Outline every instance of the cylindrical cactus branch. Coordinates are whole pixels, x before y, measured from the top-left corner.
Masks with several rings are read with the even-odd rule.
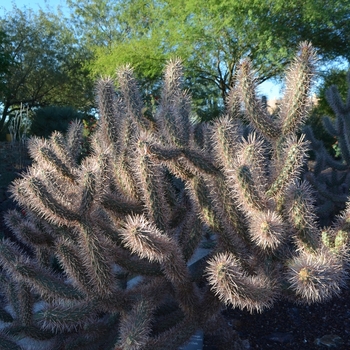
[[[281,132],[279,127],[275,120],[269,115],[267,111],[262,105],[256,94],[257,80],[252,69],[252,63],[248,60],[244,60],[241,65],[238,76],[239,85],[238,86],[238,91],[245,113],[246,118],[252,125],[256,129],[264,135],[268,140],[275,140],[279,137]]]
[[[177,349],[199,328],[206,329],[225,324],[219,314],[223,304],[259,312],[272,306],[276,299],[294,296],[296,301],[308,303],[325,300],[338,293],[346,277],[349,227],[347,210],[332,227],[320,228],[317,224],[313,195],[306,183],[301,181],[308,145],[298,133],[306,115],[306,99],[313,70],[313,50],[309,44],[302,44],[298,57],[291,66],[287,76],[289,86],[278,116],[273,118],[258,102],[251,64],[244,62],[237,76],[238,84],[229,94],[225,115],[212,123],[196,125],[191,118],[191,99],[182,89],[182,66],[179,60],[170,62],[166,68],[161,99],[154,115],[143,116],[143,103],[130,66],[118,71],[119,91],[111,79],[102,79],[97,86],[100,118],[98,127],[91,139],[91,153],[82,160],[78,151],[81,135],[79,123],[73,123],[66,135],[55,133],[46,141],[36,139],[30,140],[30,152],[33,158],[33,165],[22,178],[12,184],[11,191],[22,211],[10,211],[5,221],[28,251],[24,252],[18,244],[7,239],[0,243],[0,263],[3,268],[3,280],[11,281],[12,295],[3,285],[3,291],[14,312],[6,329],[8,335],[20,324],[23,334],[34,334],[39,328],[57,348],[87,348],[92,344],[104,349]],[[232,329],[222,332],[231,338]],[[242,114],[249,126],[239,120]],[[12,340],[4,337],[3,342]]]
[[[330,218],[341,211],[345,209],[348,198],[350,185],[350,141],[349,137],[350,127],[350,74],[347,78],[349,86],[348,95],[346,101],[343,101],[336,87],[332,86],[327,90],[326,95],[328,101],[336,116],[334,120],[326,116],[323,119],[323,124],[326,131],[335,138],[340,151],[340,159],[334,159],[326,149],[322,141],[316,139],[310,126],[306,127],[304,131],[310,143],[315,156],[315,160],[312,171],[308,172],[305,177],[308,179],[316,190],[317,196],[319,203],[318,210],[319,216],[324,217],[323,224],[329,224]]]
[[[300,44],[300,50],[298,54],[287,71],[286,78],[285,77],[286,85],[285,93],[280,105],[279,118],[281,125],[282,136],[287,136],[296,132],[304,122],[309,108],[310,108],[310,92],[315,69],[316,58],[316,54],[310,43],[305,42]]]
[[[336,86],[332,86],[327,90],[326,95],[328,101],[336,116],[334,123],[328,117],[324,117],[323,124],[326,130],[333,136],[337,139],[341,154],[342,160],[347,166],[349,169],[350,165],[350,137],[349,139],[350,127],[350,74],[348,74],[347,79],[349,87],[347,98],[345,102],[342,99]]]
[[[341,117],[342,118],[346,128],[350,127],[349,117],[348,119],[349,110],[350,88],[350,75],[348,74],[347,78],[347,82],[349,86],[348,93],[345,103],[343,102],[338,90],[336,86],[332,86],[327,90],[326,94],[327,100],[337,116]]]

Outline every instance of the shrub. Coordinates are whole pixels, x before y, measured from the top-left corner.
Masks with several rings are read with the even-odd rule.
[[[40,137],[48,138],[54,131],[58,131],[62,133],[67,131],[70,122],[77,120],[82,120],[84,116],[83,114],[70,107],[48,106],[50,107],[45,107],[35,110],[31,123],[30,134],[35,136]]]

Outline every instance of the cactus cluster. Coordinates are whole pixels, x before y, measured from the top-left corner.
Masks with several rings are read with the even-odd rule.
[[[193,115],[189,93],[182,89],[183,74],[180,60],[171,61],[166,67],[161,98],[154,112],[144,105],[130,66],[117,71],[118,90],[110,77],[100,80],[97,87],[99,118],[98,126],[91,139],[91,154],[81,160],[80,153],[82,129],[80,123],[72,123],[66,135],[56,132],[47,140],[33,138],[28,146],[34,163],[10,188],[21,210],[8,212],[5,219],[18,241],[4,240],[0,243],[1,287],[3,304],[0,314],[3,324],[0,336],[0,346],[19,350],[23,336],[45,344],[46,349],[179,349],[199,328],[209,333],[219,329],[231,348],[239,349],[239,339],[222,317],[221,310],[226,305],[259,312],[273,305],[275,300],[286,298],[302,303],[322,302],[339,293],[346,277],[350,208],[346,209],[329,228],[319,228],[313,190],[303,179],[309,144],[299,132],[307,115],[307,104],[315,63],[315,52],[309,44],[303,42],[286,75],[287,87],[278,115],[270,116],[256,95],[256,79],[249,61],[243,61],[237,77],[238,85],[230,91],[224,115],[211,123],[197,123]]]
[[[335,119],[331,120],[328,116],[323,117],[323,125],[326,131],[336,139],[340,154],[340,160],[335,160],[327,151],[322,141],[316,139],[310,126],[305,127],[304,131],[311,143],[311,147],[315,155],[315,163],[312,168],[312,171],[308,172],[305,177],[317,191],[318,209],[318,215],[323,218],[322,223],[327,224],[331,218],[345,208],[348,199],[350,184],[350,92],[350,72],[347,77],[349,89],[346,102],[343,102],[336,86],[332,86],[327,90],[326,97],[329,104],[335,114]]]

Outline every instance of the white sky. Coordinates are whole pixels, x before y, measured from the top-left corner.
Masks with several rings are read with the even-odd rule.
[[[13,8],[13,4],[17,6],[20,9],[26,8],[30,8],[34,10],[34,11],[40,9],[45,10],[49,10],[55,13],[59,6],[63,11],[67,6],[65,0],[2,0],[0,4],[0,17],[4,16],[5,12],[9,12]],[[280,92],[281,86],[273,82],[267,81],[259,86],[259,90],[260,94],[266,95],[270,99],[277,98],[281,96]]]

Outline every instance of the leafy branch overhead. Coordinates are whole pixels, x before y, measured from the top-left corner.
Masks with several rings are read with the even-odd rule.
[[[186,0],[158,1],[131,0],[68,0],[75,29],[79,31],[81,41],[94,52],[94,58],[89,66],[95,77],[104,74],[114,74],[115,66],[131,63],[145,91],[156,94],[163,67],[167,59],[176,56],[182,58],[186,77],[186,87],[192,90],[193,104],[206,120],[218,115],[230,90],[236,83],[236,75],[242,57],[250,57],[258,74],[258,79],[260,83],[271,78],[281,78],[287,65],[293,57],[295,47],[302,41],[312,41],[324,66],[336,63],[340,60],[349,61],[349,45],[348,34],[350,30],[349,15],[349,7],[347,1],[293,0],[259,0],[228,0]]]
[[[71,125],[66,135],[56,132],[47,140],[33,138],[29,146],[34,165],[11,185],[11,193],[23,211],[9,211],[5,221],[19,240],[29,248],[24,250],[8,239],[1,241],[0,250],[4,298],[12,309],[3,313],[7,318],[4,336],[0,335],[0,341],[15,342],[19,334],[41,341],[43,333],[51,347],[90,349],[176,349],[183,344],[200,328],[209,333],[219,328],[230,346],[243,346],[235,332],[225,322],[220,312],[223,304],[259,312],[272,306],[277,299],[288,297],[299,303],[323,302],[338,294],[347,276],[349,206],[331,227],[319,228],[317,221],[316,208],[310,185],[303,179],[309,144],[299,132],[307,116],[307,104],[315,63],[315,52],[309,44],[303,42],[287,73],[287,88],[278,114],[272,117],[261,104],[256,94],[256,78],[249,61],[242,61],[235,87],[229,91],[225,115],[211,123],[196,123],[192,117],[191,98],[182,88],[184,78],[180,60],[170,61],[165,70],[161,98],[154,111],[144,106],[132,69],[128,66],[117,71],[119,91],[110,77],[100,80],[96,88],[100,116],[98,128],[91,138],[91,154],[80,160],[82,126],[78,122]]]

